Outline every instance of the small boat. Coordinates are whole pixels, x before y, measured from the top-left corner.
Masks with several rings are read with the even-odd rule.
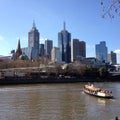
[[[84,92],[90,95],[103,98],[113,98],[112,91],[111,91],[104,89],[103,89],[96,87],[92,84],[90,85],[85,85],[84,88]]]

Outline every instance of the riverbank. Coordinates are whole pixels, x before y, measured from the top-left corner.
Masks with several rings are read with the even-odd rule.
[[[7,77],[0,79],[0,85],[4,85],[19,84],[32,84],[47,83],[68,83],[83,82],[119,82],[120,80],[120,76],[110,76],[106,78],[99,78],[89,77],[73,78],[64,78],[48,77],[43,78],[39,77]]]

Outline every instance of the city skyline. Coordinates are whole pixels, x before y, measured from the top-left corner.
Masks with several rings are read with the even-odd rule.
[[[11,0],[9,1],[5,0],[1,0],[0,3],[0,12],[1,16],[0,25],[1,26],[0,33],[0,55],[8,55],[12,49],[17,49],[18,39],[19,37],[20,39],[22,49],[23,48],[27,46],[28,42],[28,32],[30,29],[32,25],[33,20],[35,20],[36,25],[40,33],[40,43],[44,43],[44,39],[49,39],[53,40],[54,45],[52,46],[57,46],[58,40],[58,36],[57,38],[58,33],[63,27],[63,21],[66,21],[66,26],[67,30],[71,33],[71,38],[74,39],[78,39],[81,41],[85,41],[86,43],[86,57],[95,57],[95,44],[99,43],[101,41],[106,41],[106,45],[108,48],[108,52],[115,51],[119,53],[120,51],[120,46],[119,48],[120,40],[119,28],[120,24],[119,21],[120,17],[116,16],[112,21],[109,17],[102,19],[102,9],[100,4],[100,0],[96,1],[97,0],[93,0],[93,3],[88,0],[73,0],[75,1],[63,0],[59,1],[59,0],[47,0],[42,1],[40,0],[30,1],[26,0],[26,1],[21,0],[21,1],[15,0],[17,1]],[[118,55],[117,53],[117,63],[120,63],[120,54]]]

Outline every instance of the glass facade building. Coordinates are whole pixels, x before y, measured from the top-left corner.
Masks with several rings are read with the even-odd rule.
[[[40,44],[39,47],[39,53],[40,57],[43,57],[45,53],[44,44]]]
[[[107,63],[108,61],[108,51],[106,46],[106,42],[105,41],[101,41],[99,45],[98,43],[95,47],[96,53],[96,57],[99,61]]]
[[[28,33],[28,47],[22,48],[22,53],[23,53],[28,56],[29,59],[34,60],[39,56],[39,33],[36,27],[34,21],[33,23],[33,27],[32,28]]]
[[[36,59],[38,55],[39,57],[39,32],[36,27],[34,22],[33,21],[33,26],[31,30],[30,31],[29,33],[28,31],[28,50],[29,48],[28,52],[30,49],[32,50],[31,53],[33,57],[33,59]],[[34,54],[34,55],[33,56],[33,54]]]
[[[58,34],[58,46],[60,50],[60,60],[61,62],[70,63],[71,61],[71,33],[68,32],[65,27],[65,22],[64,24],[64,29],[60,32]]]
[[[53,41],[51,40],[47,40],[49,39],[45,40],[45,55],[49,58],[51,58],[51,53],[53,46]]]
[[[34,47],[24,47],[26,48],[22,48],[22,53],[23,53],[28,56],[29,59],[34,60],[35,60],[38,55],[38,50]]]

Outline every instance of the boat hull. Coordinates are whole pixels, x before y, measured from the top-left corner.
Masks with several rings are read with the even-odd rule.
[[[112,96],[101,96],[96,94],[92,94],[88,92],[87,93],[84,89],[84,93],[88,94],[88,95],[100,98],[112,99],[114,97]]]
[[[93,96],[102,98],[106,98],[110,99],[113,98],[112,92],[108,91],[109,90],[99,88],[92,85],[85,85],[84,87],[84,91],[85,93],[90,95]]]

